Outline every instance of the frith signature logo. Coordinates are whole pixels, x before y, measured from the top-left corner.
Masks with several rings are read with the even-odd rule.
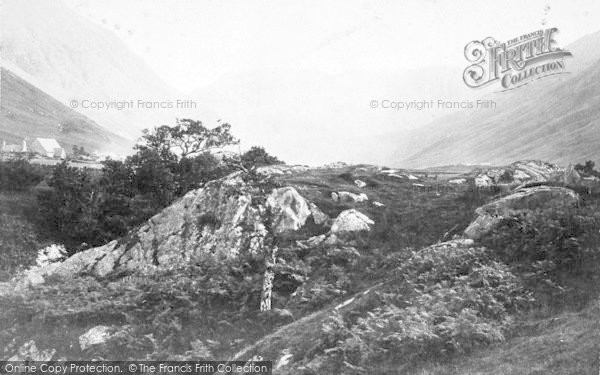
[[[502,43],[491,37],[486,38],[481,41],[473,41],[466,45],[464,52],[466,59],[473,64],[466,68],[463,74],[464,81],[469,87],[476,88],[498,81],[504,90],[520,87],[534,80],[551,75],[565,73],[565,57],[572,56],[570,52],[559,48],[554,39],[554,34],[558,31],[557,27],[529,33]]]

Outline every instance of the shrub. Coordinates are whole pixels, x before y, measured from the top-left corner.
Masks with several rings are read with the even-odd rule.
[[[284,162],[280,160],[276,157],[271,155],[262,147],[254,146],[250,149],[241,156],[241,162],[243,166],[247,169],[251,169],[257,167],[278,164],[283,164]]]
[[[44,175],[42,170],[33,166],[25,159],[17,159],[1,162],[0,163],[0,190],[17,191],[26,190],[38,184],[43,179]]]

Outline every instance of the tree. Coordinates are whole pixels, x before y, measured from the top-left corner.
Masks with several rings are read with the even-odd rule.
[[[588,176],[596,176],[600,177],[600,172],[599,172],[594,169],[595,165],[595,162],[591,160],[587,160],[584,165],[580,164],[576,164],[575,167],[576,170]]]
[[[41,214],[40,227],[49,228],[63,241],[74,246],[84,242],[94,245],[102,244],[105,240],[98,221],[98,189],[96,184],[92,183],[90,174],[84,169],[69,167],[66,161],[56,166],[48,182],[50,190],[41,192],[38,196],[39,209]]]
[[[186,158],[216,149],[221,149],[227,146],[236,144],[240,142],[231,134],[231,126],[225,123],[211,129],[204,126],[201,121],[197,121],[188,119],[176,119],[176,126],[168,126],[164,125],[157,128],[152,132],[145,130],[142,139],[143,143],[135,147],[139,150],[149,149],[157,152],[160,157],[166,160],[176,160],[179,158]]]
[[[253,146],[250,150],[241,155],[241,163],[246,169],[250,169],[254,167],[266,166],[267,165],[282,164],[283,162],[276,157],[269,154],[266,151],[263,147]]]

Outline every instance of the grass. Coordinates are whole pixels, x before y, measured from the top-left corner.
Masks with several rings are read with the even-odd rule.
[[[370,247],[386,246],[391,251],[406,248],[420,248],[442,240],[449,239],[452,235],[461,233],[473,219],[475,209],[491,199],[495,192],[474,190],[470,185],[456,186],[449,186],[433,177],[416,180],[401,179],[367,171],[358,171],[352,167],[335,170],[313,170],[281,178],[284,185],[289,184],[296,187],[303,196],[315,204],[333,219],[343,210],[355,208],[372,218],[377,224],[368,239]],[[331,192],[346,191],[358,194],[367,193],[368,201],[358,203],[350,202],[334,202],[331,198]],[[366,182],[367,187],[360,189],[352,182],[357,179]],[[376,207],[373,202],[384,203],[384,207]],[[416,186],[412,183],[418,183],[425,186]]]

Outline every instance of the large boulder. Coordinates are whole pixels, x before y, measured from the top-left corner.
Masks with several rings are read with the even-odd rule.
[[[349,209],[351,210],[346,210],[340,213],[333,223],[331,227],[331,234],[338,234],[363,231],[368,231],[371,229],[370,225],[374,225],[374,221],[365,215],[358,211],[354,209]]]
[[[479,208],[475,211],[478,216],[467,228],[464,233],[466,238],[479,239],[492,230],[500,223],[503,218],[514,216],[520,212],[542,208],[557,204],[572,206],[576,205],[580,199],[577,193],[567,188],[547,186],[536,186],[532,187],[520,189],[509,195],[496,200]]]
[[[16,284],[17,289],[29,288],[42,283],[47,276],[71,277],[83,274],[101,277],[124,274],[153,272],[159,269],[170,269],[211,257],[222,260],[232,259],[244,252],[254,254],[262,250],[264,239],[269,235],[274,235],[289,230],[296,230],[303,226],[307,218],[312,214],[308,202],[292,187],[275,189],[264,200],[252,198],[261,192],[257,187],[244,182],[240,173],[207,183],[204,187],[190,192],[150,219],[140,227],[123,238],[76,254],[60,263],[54,263],[44,267],[33,267]],[[268,218],[273,224],[272,233],[268,232],[266,224]]]
[[[300,228],[305,224],[306,220],[312,213],[308,203],[293,187],[284,187],[286,188],[275,189],[267,199],[267,207],[271,210],[272,216],[272,227],[276,234],[288,231],[294,231]]]

